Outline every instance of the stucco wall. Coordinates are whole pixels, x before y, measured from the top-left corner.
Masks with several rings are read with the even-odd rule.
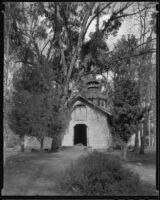
[[[86,120],[82,120],[82,118],[79,119],[81,120],[77,120],[77,118],[75,118],[75,113],[81,112],[76,110],[81,109],[78,107],[73,110],[71,114],[71,120],[68,127],[62,140],[62,146],[73,146],[74,144],[74,126],[77,124],[85,124],[87,127],[87,146],[91,146],[91,147],[96,149],[107,148],[110,146],[111,142],[111,136],[109,131],[108,124],[106,117],[106,116],[86,105],[86,111],[87,115]],[[77,101],[74,105],[73,107],[77,105],[82,102]],[[85,115],[84,112],[83,115]]]

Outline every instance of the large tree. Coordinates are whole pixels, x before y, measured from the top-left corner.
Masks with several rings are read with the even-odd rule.
[[[26,65],[19,69],[14,75],[13,83],[14,83],[15,92],[13,93],[12,100],[13,103],[9,117],[9,126],[14,132],[20,136],[22,143],[22,150],[24,150],[23,144],[25,135],[31,136],[35,136],[40,142],[42,151],[43,147],[43,141],[45,136],[49,136],[54,140],[53,142],[55,145],[57,141],[62,135],[63,130],[65,127],[66,119],[68,119],[65,110],[62,111],[60,104],[61,101],[60,96],[60,92],[54,83],[53,74],[52,76],[53,71],[49,68],[45,67],[45,69],[34,68],[30,66]],[[52,145],[52,151],[54,148]]]
[[[112,52],[110,52],[107,46],[106,41],[110,35],[115,35],[122,23],[124,18],[138,14],[139,10],[134,2],[69,2],[20,2],[11,2],[10,5],[6,4],[6,13],[10,13],[8,16],[10,20],[11,30],[8,32],[10,40],[9,42],[10,46],[9,51],[13,55],[16,62],[20,62],[26,65],[41,69],[44,71],[46,66],[54,71],[53,75],[55,87],[61,92],[59,94],[63,103],[59,102],[64,108],[69,97],[70,97],[71,83],[75,80],[94,69],[96,72],[101,73],[107,72],[111,66],[119,60],[125,59],[126,54],[123,58],[117,57],[114,61],[111,57]],[[95,31],[90,36],[90,38],[87,42],[86,37],[91,25],[96,19],[97,22]],[[107,17],[103,19],[103,23],[100,23],[102,15]],[[146,6],[150,7],[152,6],[149,2]],[[146,9],[142,6],[139,11]],[[88,46],[89,51],[85,52]]]
[[[156,70],[155,69],[155,61],[152,59],[156,49],[155,45],[156,39],[155,33],[156,29],[156,15],[155,8],[153,9],[149,9],[146,2],[139,2],[137,3],[139,12],[137,16],[135,16],[137,23],[138,26],[139,24],[139,43],[138,50],[143,54],[138,57],[138,61],[137,65],[139,66],[138,69],[139,84],[140,92],[140,100],[139,102],[142,108],[147,108],[145,109],[149,111],[144,113],[144,120],[140,123],[139,130],[141,135],[140,139],[141,137],[140,153],[144,154],[145,142],[145,138],[149,131],[149,125],[148,121],[149,121],[150,110],[154,110],[154,120],[155,118],[155,94],[156,96],[155,87],[155,81],[154,83]],[[138,134],[137,132],[136,139],[135,150],[137,150],[138,144]],[[143,12],[139,9],[143,6],[145,8]],[[149,53],[145,54],[144,53],[144,52],[148,52]],[[149,108],[151,109],[146,109]]]
[[[131,56],[126,59],[118,62],[116,66],[115,64],[112,69],[113,69],[114,76],[113,81],[114,86],[113,101],[113,111],[112,109],[113,117],[113,133],[115,137],[116,138],[120,138],[120,141],[122,141],[123,147],[123,158],[126,159],[126,153],[127,143],[130,137],[137,131],[139,122],[141,119],[143,115],[144,110],[141,107],[139,103],[140,95],[138,80],[137,73],[137,66],[135,62],[137,61],[134,57],[134,60]],[[128,38],[122,37],[122,39],[118,41],[115,52],[114,57],[120,56],[124,56],[126,53],[131,55],[135,53],[135,47],[137,46],[137,42],[136,38],[132,35],[128,35]]]
[[[52,65],[53,60],[57,57],[58,64],[61,64],[61,71],[63,78],[61,85],[63,84],[64,96],[64,101],[66,101],[69,95],[69,90],[70,82],[72,82],[78,72],[79,76],[84,73],[86,65],[82,62],[80,57],[81,53],[86,54],[83,50],[85,46],[89,46],[90,53],[87,52],[87,54],[91,53],[94,64],[100,64],[104,67],[100,71],[107,71],[107,66],[104,65],[106,54],[108,54],[104,40],[106,40],[110,35],[115,34],[122,23],[124,18],[130,16],[137,14],[136,5],[132,2],[126,2],[122,3],[118,2],[102,2],[98,3],[90,2],[85,3],[71,2],[70,3],[64,2],[49,2],[27,3],[19,2],[21,3],[12,3],[12,7],[16,7],[16,15],[12,21],[12,29],[11,38],[12,47],[18,60],[33,65],[37,64],[38,65]],[[91,36],[91,38],[87,43],[86,38],[86,34],[94,20],[99,16],[99,22],[101,17],[106,15],[107,16]],[[94,58],[94,54],[93,50],[94,48],[99,56]],[[145,10],[142,6],[141,11]],[[102,41],[100,44],[99,39]],[[132,9],[133,6],[136,9]]]

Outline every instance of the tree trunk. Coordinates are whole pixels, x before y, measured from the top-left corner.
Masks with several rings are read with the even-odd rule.
[[[9,58],[10,60],[9,52],[10,42],[9,35],[11,27],[11,20],[10,16],[6,16],[5,12],[4,15],[4,20],[6,21],[8,18],[8,26],[9,27],[5,26],[5,32],[7,36],[5,50],[6,48],[6,54],[5,52],[6,57],[5,62],[6,60],[4,67],[5,67],[4,70],[4,91],[3,89],[4,97],[4,126],[3,136],[4,146],[3,144],[4,156],[3,163],[5,166],[5,162],[6,150],[7,145],[8,131],[7,133],[8,126],[6,125],[7,121],[7,108],[6,95],[7,97],[6,93],[8,84],[9,68]],[[8,2],[8,10],[10,10],[10,2]]]
[[[135,141],[134,152],[139,152],[139,134],[138,136],[139,131],[138,129],[135,135]]]
[[[58,142],[56,137],[52,138],[51,151],[52,152],[56,152],[58,148]]]
[[[127,158],[127,143],[125,143],[123,144],[122,153],[122,158],[125,162]]]
[[[24,136],[21,136],[20,139],[20,148],[21,152],[24,152],[25,148],[24,147]]]
[[[145,139],[144,135],[141,137],[141,141],[140,152],[139,151],[140,154],[144,154],[144,149],[145,143]]]
[[[154,120],[153,127],[154,135],[153,136],[154,140],[153,145],[153,149],[156,150],[156,136],[158,133],[156,131],[156,107],[154,104],[153,113],[153,122]],[[158,116],[158,111],[157,114]],[[156,104],[156,103],[155,102],[155,104]],[[157,137],[158,139],[158,136]]]
[[[152,146],[155,151],[156,149],[156,139],[157,135],[156,137],[157,132],[156,131],[156,126],[154,122],[153,128],[154,134],[153,132],[152,141]]]
[[[144,121],[142,125],[141,134],[141,141],[140,154],[144,154],[145,152],[145,137],[148,133],[148,112],[146,112],[144,117]]]
[[[6,157],[6,140],[7,139],[3,138],[3,165],[5,165]],[[5,138],[5,133],[4,136]]]
[[[43,151],[43,146],[44,138],[40,139],[40,151]]]
[[[97,20],[96,27],[96,31],[99,31],[99,15],[97,15]],[[99,11],[99,4],[97,7],[97,14]]]
[[[8,141],[7,143],[8,139],[8,128],[7,124],[6,113],[4,113],[3,126],[4,124],[3,137],[3,162],[5,163],[3,163],[5,166],[6,155],[6,151],[7,145]]]
[[[66,83],[64,93],[66,97],[68,93],[70,79],[72,74],[73,69],[75,65],[78,54],[81,47],[82,42],[84,34],[86,28],[87,22],[91,14],[93,8],[95,4],[95,2],[91,2],[89,6],[88,10],[85,16],[81,29],[80,33],[79,33],[77,45],[73,56],[71,61],[69,67],[66,79]]]
[[[143,123],[141,123],[140,132],[140,152],[138,153],[143,154],[144,154],[144,140],[145,140],[144,136],[143,127]]]
[[[149,142],[149,147],[151,147],[151,130],[150,126],[151,128],[150,123],[150,113],[149,111],[148,118],[148,128]]]
[[[5,165],[6,157],[6,150],[7,146],[8,134],[6,133],[7,131],[8,130],[4,130],[3,137],[3,165]],[[6,129],[6,127],[4,128]]]

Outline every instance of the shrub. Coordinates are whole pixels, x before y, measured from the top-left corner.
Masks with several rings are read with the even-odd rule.
[[[12,148],[16,147],[19,143],[19,140],[17,136],[13,134],[12,134],[10,135],[9,136],[7,142],[7,146],[8,148]]]
[[[94,152],[87,155],[88,156],[83,156],[74,163],[72,163],[70,167],[66,169],[59,179],[59,187],[62,191],[67,192],[71,192],[76,195],[98,195],[102,196],[103,195],[107,196],[118,195],[147,195],[145,194],[141,194],[141,191],[145,192],[144,191],[140,182],[139,176],[132,171],[128,168],[124,166],[120,159],[116,156],[113,156],[98,152]]]

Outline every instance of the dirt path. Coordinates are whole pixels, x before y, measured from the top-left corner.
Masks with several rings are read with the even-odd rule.
[[[65,150],[55,153],[47,153],[49,154],[43,153],[42,154],[36,153],[24,153],[16,155],[12,161],[9,158],[6,169],[4,171],[4,187],[2,191],[2,195],[61,195],[56,190],[55,185],[56,179],[61,171],[65,169],[70,163],[78,158],[85,153],[82,149],[74,149],[70,150]]]
[[[129,167],[134,170],[134,171],[140,175],[140,179],[145,182],[151,184],[155,189],[156,185],[156,167],[152,165],[153,166],[145,166],[142,164],[128,164],[128,168]]]

